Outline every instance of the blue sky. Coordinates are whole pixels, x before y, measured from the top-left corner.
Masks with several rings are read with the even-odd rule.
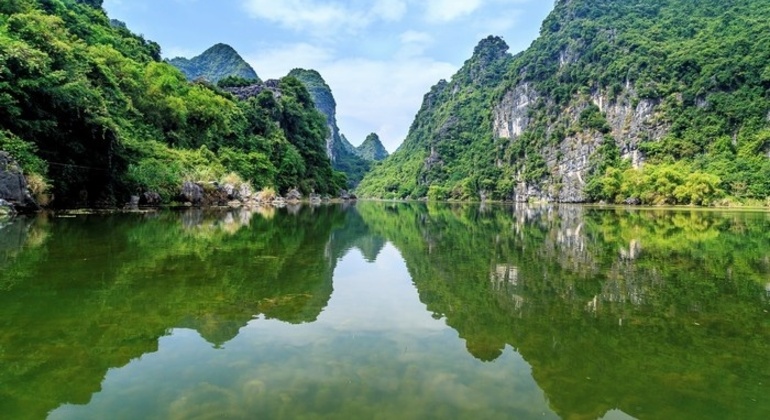
[[[356,146],[371,132],[377,132],[388,150],[392,153],[403,141],[426,92],[441,79],[449,79],[470,56],[476,44],[487,35],[503,36],[514,54],[528,47],[537,35],[542,21],[553,8],[554,0],[218,0],[104,0],[104,7],[110,17],[125,21],[131,30],[159,43],[166,58],[181,56],[190,58],[219,42],[233,46],[254,68],[262,79],[283,77],[294,67],[317,69],[330,86],[337,102],[337,118],[341,131]]]

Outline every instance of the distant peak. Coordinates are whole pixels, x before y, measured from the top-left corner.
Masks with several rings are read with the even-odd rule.
[[[313,69],[294,68],[289,72],[288,76],[297,78],[303,80],[314,80],[320,82],[325,83],[325,81],[319,72]]]
[[[474,56],[478,56],[482,55],[485,56],[494,55],[499,56],[504,55],[508,52],[509,48],[507,44],[502,38],[498,36],[494,36],[490,35],[480,41],[474,50]]]
[[[236,50],[231,46],[227,44],[222,43],[218,43],[204,51],[202,55],[210,53],[218,53],[238,54]]]

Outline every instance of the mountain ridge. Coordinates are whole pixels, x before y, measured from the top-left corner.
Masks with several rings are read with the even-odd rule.
[[[236,77],[248,80],[252,80],[261,81],[256,72],[240,55],[234,48],[227,44],[221,43],[217,43],[199,55],[189,59],[184,57],[176,57],[167,61],[181,70],[189,80],[203,79],[215,84],[222,79],[229,77]]]
[[[656,204],[707,204],[766,200],[770,192],[770,97],[770,69],[766,64],[770,58],[770,25],[760,18],[770,13],[770,4],[756,0],[737,0],[726,4],[713,0],[695,3],[684,0],[653,2],[642,0],[598,1],[572,0],[558,2],[541,27],[540,36],[530,47],[483,75],[473,68],[487,64],[485,49],[494,43],[486,42],[451,80],[438,83],[427,95],[403,146],[361,182],[358,195],[373,197],[478,200],[585,202],[596,201]]]

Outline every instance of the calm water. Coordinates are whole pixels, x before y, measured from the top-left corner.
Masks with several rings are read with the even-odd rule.
[[[770,419],[770,213],[754,212],[675,211],[553,207],[461,206],[362,202],[354,206],[305,207],[255,211],[56,216],[52,215],[0,224],[0,418],[107,419],[332,418],[391,419],[457,418]]]

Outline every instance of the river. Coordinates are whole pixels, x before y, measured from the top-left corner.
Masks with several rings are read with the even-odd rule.
[[[770,419],[770,212],[534,205],[526,206],[361,202],[354,205],[290,206],[281,209],[199,210],[114,214],[44,214],[0,224],[0,413],[8,419],[249,419],[394,418],[739,419]]]

